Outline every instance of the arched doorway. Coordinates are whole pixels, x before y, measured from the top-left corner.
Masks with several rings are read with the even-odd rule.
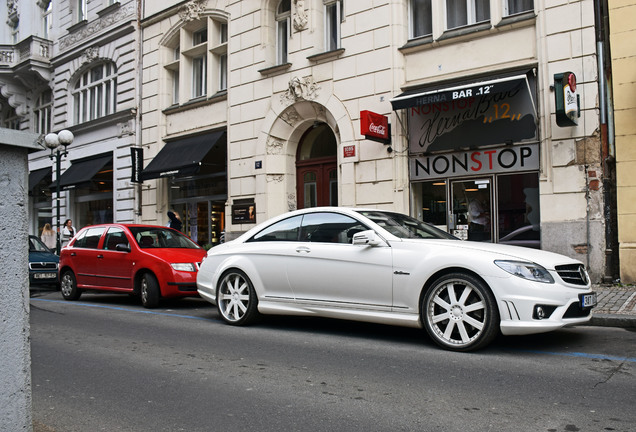
[[[297,205],[298,209],[321,206],[338,206],[337,157],[337,142],[334,133],[326,123],[316,123],[305,132],[299,142],[296,165],[297,173],[297,191],[298,201]]]

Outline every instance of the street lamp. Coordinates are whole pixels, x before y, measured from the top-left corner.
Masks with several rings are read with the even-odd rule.
[[[60,229],[60,186],[61,164],[61,159],[68,154],[67,150],[67,146],[73,142],[74,137],[73,133],[68,130],[63,130],[58,133],[48,133],[44,138],[45,145],[51,150],[50,159],[56,161],[56,204],[57,228],[56,251],[59,256],[61,248]],[[60,143],[63,147],[63,150],[60,150]]]

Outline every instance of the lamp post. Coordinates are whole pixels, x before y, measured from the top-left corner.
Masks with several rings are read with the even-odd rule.
[[[59,256],[61,250],[60,213],[60,189],[61,159],[68,154],[67,150],[67,146],[73,142],[74,137],[73,133],[68,130],[63,130],[58,133],[49,133],[44,137],[45,145],[51,150],[50,159],[56,161],[56,211],[57,223],[56,251]],[[60,144],[63,146],[63,150],[60,150]]]

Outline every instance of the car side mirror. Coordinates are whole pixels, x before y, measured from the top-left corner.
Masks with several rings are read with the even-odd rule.
[[[130,252],[131,250],[130,245],[126,243],[120,243],[116,244],[115,250],[119,251]]]
[[[367,230],[354,234],[352,242],[354,245],[360,245],[377,246],[381,244],[381,240],[373,230]]]

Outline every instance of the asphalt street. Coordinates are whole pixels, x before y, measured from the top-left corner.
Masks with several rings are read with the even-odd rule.
[[[243,431],[366,430],[442,431],[465,430],[496,431],[636,431],[636,412],[632,409],[636,394],[636,331],[628,328],[585,326],[525,337],[500,337],[492,346],[476,353],[453,353],[439,349],[420,330],[318,319],[274,317],[247,328],[227,326],[220,321],[214,308],[198,298],[164,303],[158,310],[144,310],[133,297],[102,294],[86,294],[77,302],[64,302],[59,293],[49,292],[31,299],[32,370],[34,423],[36,432],[87,431],[209,431],[238,429]]]

